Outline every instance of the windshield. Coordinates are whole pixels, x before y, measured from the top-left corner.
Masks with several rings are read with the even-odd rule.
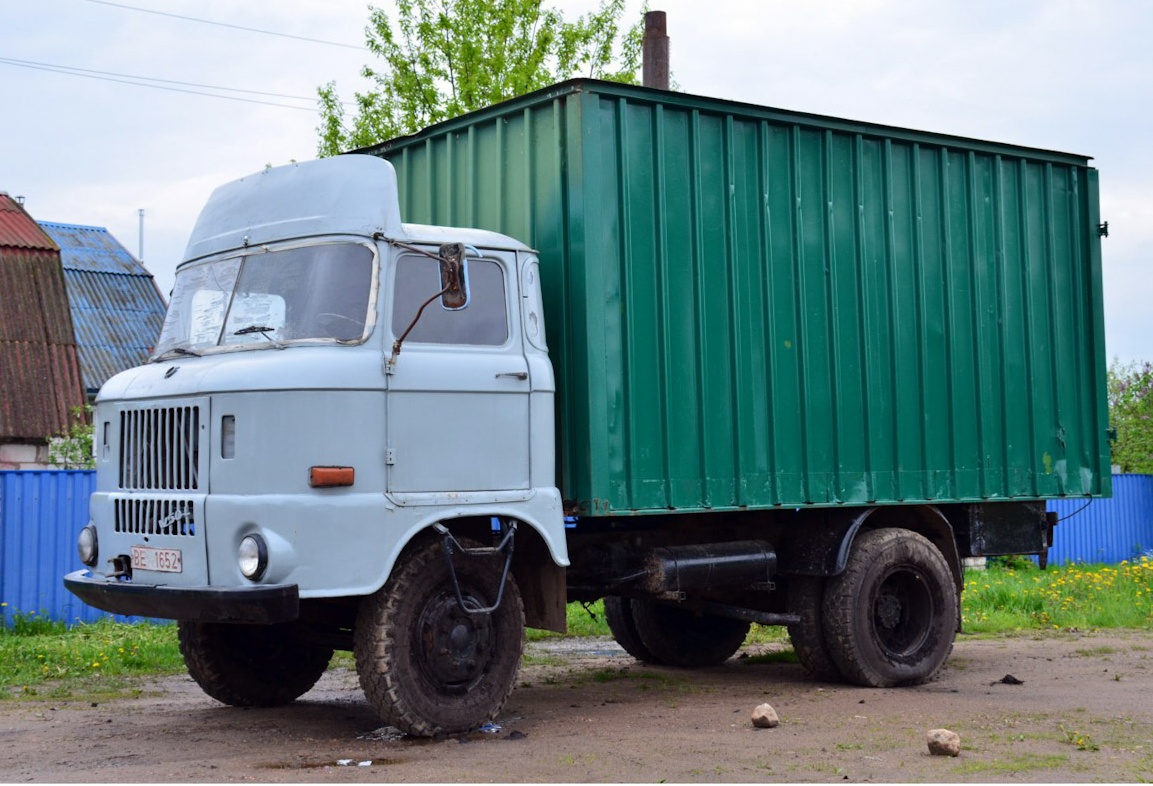
[[[325,339],[346,342],[360,342],[371,332],[370,299],[372,294],[374,253],[371,247],[353,243],[334,243],[260,252],[208,261],[180,269],[156,352],[157,357],[170,352],[196,352],[217,347],[254,348],[258,346],[281,346],[292,341]]]

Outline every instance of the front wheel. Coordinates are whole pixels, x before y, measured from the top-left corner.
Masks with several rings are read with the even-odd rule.
[[[298,622],[270,625],[209,623],[182,621],[178,624],[179,647],[191,676],[209,696],[232,706],[261,707],[280,706],[291,702],[311,689],[326,669],[334,650],[306,641]]]
[[[514,688],[524,644],[524,613],[521,597],[513,577],[509,575],[500,606],[489,613],[469,613],[461,608],[442,544],[438,540],[418,547],[404,557],[382,589],[363,600],[357,617],[354,648],[360,683],[371,706],[384,721],[413,736],[431,736],[472,731],[495,718]],[[493,558],[462,555],[454,558],[455,574],[463,600],[469,608],[487,608],[495,602],[499,592],[503,565]],[[460,539],[465,548],[479,545]]]
[[[825,645],[841,673],[850,681],[863,686],[880,687],[921,684],[934,678],[953,647],[959,600],[950,568],[939,550],[923,536],[905,529],[888,528],[864,532],[855,541],[844,572],[829,579],[824,593],[823,620]]]

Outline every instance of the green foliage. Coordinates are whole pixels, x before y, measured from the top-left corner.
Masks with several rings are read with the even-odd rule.
[[[63,469],[92,469],[96,466],[93,451],[93,440],[94,428],[91,422],[92,406],[86,405],[71,408],[72,419],[67,429],[49,438],[49,463]]]
[[[967,572],[962,600],[964,628],[969,633],[999,633],[1023,630],[1124,628],[1153,629],[1153,560],[1143,557],[1132,562],[1126,561],[1116,565],[1068,565],[1043,571],[1033,566],[1026,569],[998,569]]]
[[[61,622],[52,621],[33,612],[12,614],[8,625],[0,625],[0,660],[5,666],[0,672],[0,699],[17,695],[38,696],[43,686],[50,685],[48,692],[52,697],[65,697],[76,694],[93,695],[112,693],[121,690],[127,678],[179,672],[184,668],[178,648],[175,625],[127,624],[104,620],[91,624],[77,625],[70,630]]]
[[[995,556],[987,558],[987,565],[991,568],[1002,568],[1008,570],[1038,570],[1037,563],[1025,556],[1019,555],[1006,555],[1004,556]]]
[[[559,634],[554,632],[530,628],[526,630],[526,638],[530,641],[535,641],[551,638],[561,638],[565,636],[609,636],[610,632],[604,617],[603,601],[599,600],[591,604],[569,603],[566,608],[567,634]]]
[[[318,154],[323,157],[417,131],[425,126],[580,75],[635,84],[640,64],[644,17],[623,33],[619,27],[626,0],[604,0],[599,9],[567,22],[560,10],[543,6],[543,0],[396,0],[394,18],[382,9],[370,6],[370,20],[366,32],[368,49],[383,61],[381,67],[365,66],[361,73],[375,84],[373,91],[355,94],[356,115],[348,121],[334,81],[318,88],[321,115]]]
[[[1153,364],[1147,361],[1124,364],[1115,359],[1110,365],[1107,375],[1110,427],[1116,430],[1116,440],[1113,446],[1113,463],[1119,465],[1123,472],[1153,474]]]

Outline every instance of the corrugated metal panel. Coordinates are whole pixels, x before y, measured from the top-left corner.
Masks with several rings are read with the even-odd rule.
[[[405,220],[493,229],[521,238],[540,250],[550,345],[559,385],[561,490],[582,514],[1099,495],[1110,491],[1096,173],[1084,157],[883,127],[579,79],[369,149],[396,165]]]
[[[93,394],[110,378],[123,370],[143,364],[151,354],[164,322],[165,305],[150,276],[126,276],[65,269],[65,278],[70,299],[84,385]]]
[[[144,363],[151,353],[163,324],[165,304],[150,273],[103,228],[41,222],[42,226],[59,245],[77,343],[84,386],[91,396],[109,379],[121,371]]]
[[[65,269],[106,273],[151,276],[141,265],[105,228],[41,221],[39,225],[61,249],[61,259]]]
[[[77,555],[75,545],[77,533],[88,520],[88,500],[95,487],[95,471],[0,471],[0,599],[7,604],[5,617],[10,624],[13,613],[36,613],[71,624],[78,621],[91,622],[110,615],[87,606],[63,587],[62,578],[66,573],[84,568]]]
[[[132,257],[104,228],[42,222],[42,226],[60,246],[62,259],[80,354],[81,367],[86,389],[92,394],[109,378],[123,370],[143,363],[151,352],[163,323],[165,305],[150,273]]]
[[[49,251],[56,251],[57,247],[51,238],[44,233],[18,202],[5,193],[0,192],[0,249],[9,248]]]
[[[1049,501],[1048,509],[1057,513],[1061,520],[1054,531],[1054,542],[1049,554],[1050,565],[1074,562],[1095,563],[1117,563],[1153,549],[1153,475],[1126,474],[1113,476],[1113,495],[1111,499],[1080,500],[1072,499]]]
[[[77,351],[58,252],[53,248],[48,251],[9,247],[0,249],[0,439],[41,441],[68,426],[71,408],[84,405],[85,399],[80,379]]]

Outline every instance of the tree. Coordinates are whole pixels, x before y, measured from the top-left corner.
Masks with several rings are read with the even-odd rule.
[[[71,411],[71,421],[68,427],[58,434],[49,438],[49,464],[64,469],[92,469],[96,466],[93,451],[94,428],[91,422],[92,406],[74,406]]]
[[[332,81],[318,89],[321,117],[318,152],[321,157],[414,132],[426,126],[579,75],[635,84],[640,64],[644,17],[622,34],[619,25],[626,0],[604,0],[599,9],[568,23],[559,10],[545,7],[542,0],[396,0],[396,22],[382,9],[370,6],[370,21],[366,31],[368,49],[385,62],[379,69],[366,65],[361,73],[376,85],[371,92],[354,94],[357,113],[346,126],[345,108]]]
[[[1146,361],[1123,364],[1115,358],[1107,371],[1107,379],[1110,427],[1116,430],[1116,440],[1113,446],[1113,463],[1120,466],[1123,472],[1138,473],[1153,473],[1153,363]]]

